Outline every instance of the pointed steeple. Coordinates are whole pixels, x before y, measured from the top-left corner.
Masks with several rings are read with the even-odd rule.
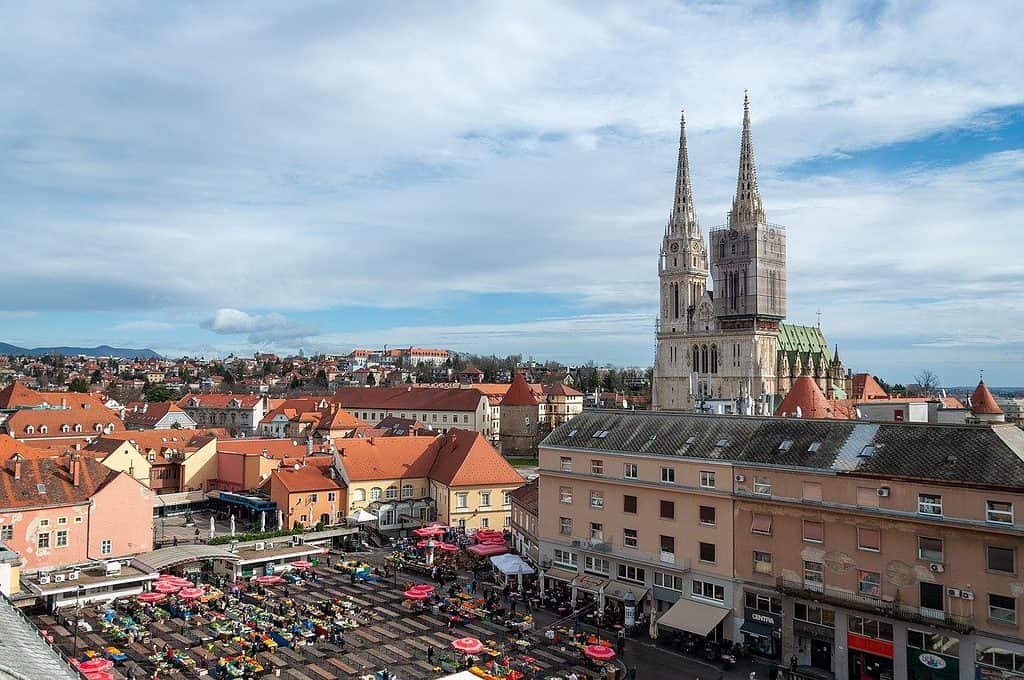
[[[686,235],[695,236],[699,235],[699,228],[693,201],[685,128],[685,112],[682,110],[680,121],[680,134],[676,182],[673,206],[669,224],[669,233],[676,235]]]
[[[751,134],[749,107],[749,97],[745,90],[744,99],[744,113],[736,194],[729,215],[729,227],[735,227],[743,224],[758,223],[764,223],[765,217],[762,202],[758,189],[754,153]]]

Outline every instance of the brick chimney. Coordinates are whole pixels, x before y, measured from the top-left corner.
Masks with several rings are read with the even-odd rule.
[[[71,467],[71,474],[73,486],[79,487],[81,483],[81,459],[80,454],[75,453],[71,455],[70,465]]]
[[[22,475],[22,465],[23,457],[20,453],[15,453],[10,460],[12,463],[14,479],[16,480],[20,480]]]

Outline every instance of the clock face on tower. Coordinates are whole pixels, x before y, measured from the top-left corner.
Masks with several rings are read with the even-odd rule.
[[[677,242],[672,242],[670,245],[670,251],[674,253],[679,251],[679,243]]]

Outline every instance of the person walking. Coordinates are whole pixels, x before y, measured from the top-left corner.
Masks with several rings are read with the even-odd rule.
[[[427,653],[427,659],[428,663],[433,664],[434,651],[432,646],[428,646]]]
[[[622,657],[624,654],[624,649],[626,637],[624,629],[620,628],[617,634],[616,643],[616,651],[619,657]]]

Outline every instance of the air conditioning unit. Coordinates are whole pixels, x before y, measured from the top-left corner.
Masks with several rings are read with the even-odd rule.
[[[294,535],[291,537],[291,541],[292,545],[300,545],[302,541],[302,537],[298,535]]]
[[[105,563],[105,574],[119,574],[121,571],[121,563],[118,561],[111,561]]]
[[[43,585],[51,583],[51,578],[49,574],[40,575],[38,580],[39,584]]]
[[[946,590],[947,596],[951,598],[961,598],[961,590],[956,588],[948,587]]]
[[[546,569],[551,568],[552,564],[552,560],[548,559],[543,559],[545,560],[541,560],[541,568]]]
[[[878,497],[889,497],[890,493],[890,487],[878,487],[876,491]]]
[[[80,572],[79,570],[73,570],[67,573],[67,579],[70,581],[78,580]]]
[[[737,483],[741,483],[745,482],[745,475],[741,474],[736,474],[735,476],[735,480]]]
[[[572,542],[572,546],[580,548],[585,547],[585,546],[584,542],[578,539],[574,539]]]
[[[263,542],[256,542],[254,546],[254,550],[259,551],[263,551],[265,548],[265,543]]]
[[[65,574],[55,574],[52,580],[56,583],[60,583],[65,582],[66,578]]]
[[[937,573],[944,573],[944,565],[940,563],[930,563],[929,568],[932,572]]]
[[[961,598],[965,600],[973,601],[975,598],[974,592],[967,590],[961,590]]]

